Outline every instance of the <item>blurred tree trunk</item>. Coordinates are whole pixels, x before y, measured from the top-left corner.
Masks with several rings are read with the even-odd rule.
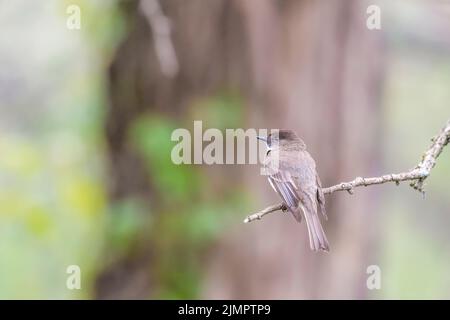
[[[182,117],[192,98],[215,93],[220,88],[238,88],[247,101],[247,126],[257,128],[293,128],[303,137],[316,161],[323,185],[327,186],[360,175],[369,175],[377,165],[379,118],[378,102],[382,61],[380,34],[366,28],[366,3],[358,1],[233,0],[193,0],[187,1],[166,0],[160,1],[164,14],[172,21],[172,36],[180,71],[172,78],[163,75],[155,53],[153,36],[148,22],[134,2],[125,2],[123,8],[130,25],[128,34],[119,48],[110,69],[110,105],[107,118],[107,133],[111,163],[111,195],[113,200],[129,196],[152,197],[152,185],[147,182],[146,173],[136,156],[127,146],[127,132],[133,120],[148,111]],[[250,225],[238,225],[223,238],[209,256],[206,263],[203,295],[207,298],[359,298],[366,296],[366,269],[376,257],[372,257],[377,218],[367,192],[359,189],[353,197],[343,193],[327,196],[328,222],[323,222],[331,244],[331,254],[310,253],[304,224],[299,225],[290,217],[275,214]],[[150,242],[140,252],[105,270],[98,280],[98,298],[148,297],[152,292],[151,268],[153,263]],[[241,179],[260,197],[262,206],[279,201],[255,166],[246,166]]]
[[[367,5],[359,1],[294,1],[264,2],[265,8],[262,13],[254,10],[257,1],[245,1],[241,3],[252,50],[251,61],[261,62],[256,68],[268,69],[261,85],[252,92],[254,114],[258,114],[262,104],[266,106],[264,119],[255,119],[255,127],[294,128],[303,137],[316,160],[324,187],[359,175],[374,173],[377,164],[379,119],[380,111],[378,107],[382,59],[379,55],[382,51],[380,35],[367,29],[365,22]],[[331,254],[310,253],[304,225],[298,226],[291,217],[270,216],[243,229],[224,240],[223,246],[211,260],[211,267],[205,293],[205,297],[224,298],[360,298],[367,296],[366,269],[376,259],[374,245],[376,226],[375,208],[367,193],[362,190],[352,197],[344,193],[327,196],[328,222],[324,222],[331,246]],[[255,170],[247,177],[252,189],[260,190],[264,198],[277,200]],[[270,92],[272,99],[260,99],[262,93]]]

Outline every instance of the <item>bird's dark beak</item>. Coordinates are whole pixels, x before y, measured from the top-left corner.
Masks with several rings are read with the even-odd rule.
[[[260,140],[265,141],[263,142],[267,143],[267,137],[257,136],[257,139]]]

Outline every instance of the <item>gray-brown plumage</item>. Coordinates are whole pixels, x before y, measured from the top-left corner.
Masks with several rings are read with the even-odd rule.
[[[324,217],[326,218],[324,193],[323,195],[320,179],[316,171],[315,161],[306,150],[306,146],[302,140],[291,130],[280,130],[275,133],[271,134],[266,138],[258,137],[261,140],[265,141],[269,150],[268,150],[264,164],[264,168],[271,186],[281,197],[286,206],[299,223],[302,219],[302,212],[305,219],[308,231],[310,244],[311,249],[315,251],[319,250],[329,251],[329,244],[321,224],[317,211],[319,209]]]

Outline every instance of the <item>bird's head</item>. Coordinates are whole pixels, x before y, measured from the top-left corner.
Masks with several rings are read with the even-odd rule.
[[[294,131],[290,130],[274,130],[266,137],[262,137],[260,136],[256,137],[260,140],[264,141],[266,144],[268,149],[274,149],[272,148],[287,146],[293,144],[299,144],[304,145],[303,141],[298,137]]]

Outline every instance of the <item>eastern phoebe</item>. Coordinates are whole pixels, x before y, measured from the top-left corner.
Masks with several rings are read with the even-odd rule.
[[[303,212],[308,231],[311,250],[317,251],[320,249],[325,251],[329,251],[329,244],[323,229],[317,212],[319,208],[324,217],[326,218],[324,193],[323,195],[320,179],[316,171],[315,161],[306,150],[306,146],[302,140],[291,130],[279,130],[273,134],[270,134],[266,137],[257,137],[266,143],[268,150],[263,165],[272,188],[280,195],[287,208],[299,223],[302,218],[301,212]]]

